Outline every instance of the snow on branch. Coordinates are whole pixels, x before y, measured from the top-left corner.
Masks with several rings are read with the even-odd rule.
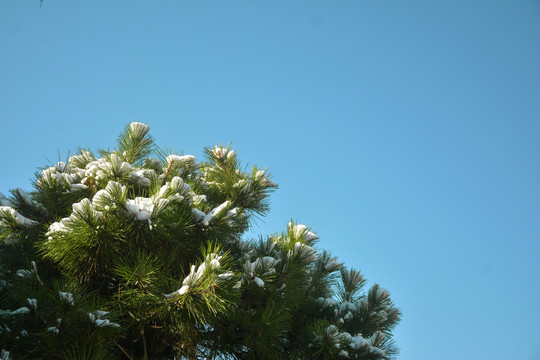
[[[38,224],[38,222],[34,220],[29,219],[18,213],[14,208],[7,206],[0,206],[0,226],[7,227],[14,223],[23,228],[29,228]]]

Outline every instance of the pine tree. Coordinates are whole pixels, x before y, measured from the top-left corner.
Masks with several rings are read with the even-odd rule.
[[[291,221],[283,232],[255,240],[247,240],[242,237],[257,217],[265,216],[269,209],[269,196],[277,187],[266,169],[243,167],[230,145],[205,149],[205,160],[198,163],[194,156],[165,153],[156,147],[146,124],[130,123],[119,137],[114,150],[99,150],[98,155],[85,148],[69,159],[36,172],[33,191],[11,190],[10,198],[0,194],[0,331],[2,338],[0,359],[391,359],[397,352],[390,333],[401,317],[386,291],[376,284],[364,292],[365,279],[358,271],[347,268],[328,252],[316,249],[317,236],[306,226]]]

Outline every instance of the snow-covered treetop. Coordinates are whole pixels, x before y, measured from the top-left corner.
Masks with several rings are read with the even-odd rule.
[[[291,220],[283,232],[256,240],[242,238],[257,216],[263,216],[269,211],[269,196],[277,187],[267,169],[254,166],[247,170],[229,144],[205,148],[203,160],[184,153],[165,153],[156,147],[147,124],[133,121],[119,136],[116,149],[94,152],[84,148],[64,162],[60,161],[37,172],[33,191],[11,190],[11,197],[0,193],[0,251],[3,261],[0,267],[0,294],[8,300],[0,311],[0,331],[6,339],[2,357],[50,358],[65,357],[119,358],[127,354],[137,358],[265,358],[274,352],[284,358],[359,359],[390,359],[395,353],[390,334],[400,316],[387,291],[376,284],[367,291],[362,290],[366,281],[359,271],[347,268],[328,252],[317,248],[318,234],[310,227]],[[79,349],[90,349],[83,356]]]

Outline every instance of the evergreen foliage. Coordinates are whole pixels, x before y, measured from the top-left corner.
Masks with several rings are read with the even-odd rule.
[[[266,169],[245,170],[230,145],[205,149],[205,161],[199,162],[191,155],[165,154],[156,147],[146,124],[131,123],[118,138],[116,150],[99,150],[99,156],[84,148],[65,163],[61,162],[37,172],[33,191],[12,190],[10,198],[0,194],[0,311],[1,359],[375,359],[389,359],[397,355],[391,332],[401,316],[386,291],[376,284],[364,293],[365,278],[357,271],[346,267],[327,252],[314,248],[318,237],[306,226],[291,221],[282,233],[250,241],[242,238],[255,217],[265,215],[269,209],[269,194],[277,188]]]

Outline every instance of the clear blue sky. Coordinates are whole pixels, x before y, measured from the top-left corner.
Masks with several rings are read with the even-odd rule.
[[[245,162],[269,167],[281,189],[273,196],[271,213],[255,232],[265,234],[283,230],[291,217],[313,227],[322,240],[318,244],[390,291],[404,318],[394,333],[404,360],[453,360],[457,359],[540,360],[540,25],[540,2],[531,0],[367,0],[121,1],[44,0],[40,9],[38,0],[0,0],[0,192],[16,187],[28,188],[35,168],[64,157],[79,146],[112,147],[117,134],[131,121],[148,122],[158,143],[201,157],[203,146],[231,142]]]

